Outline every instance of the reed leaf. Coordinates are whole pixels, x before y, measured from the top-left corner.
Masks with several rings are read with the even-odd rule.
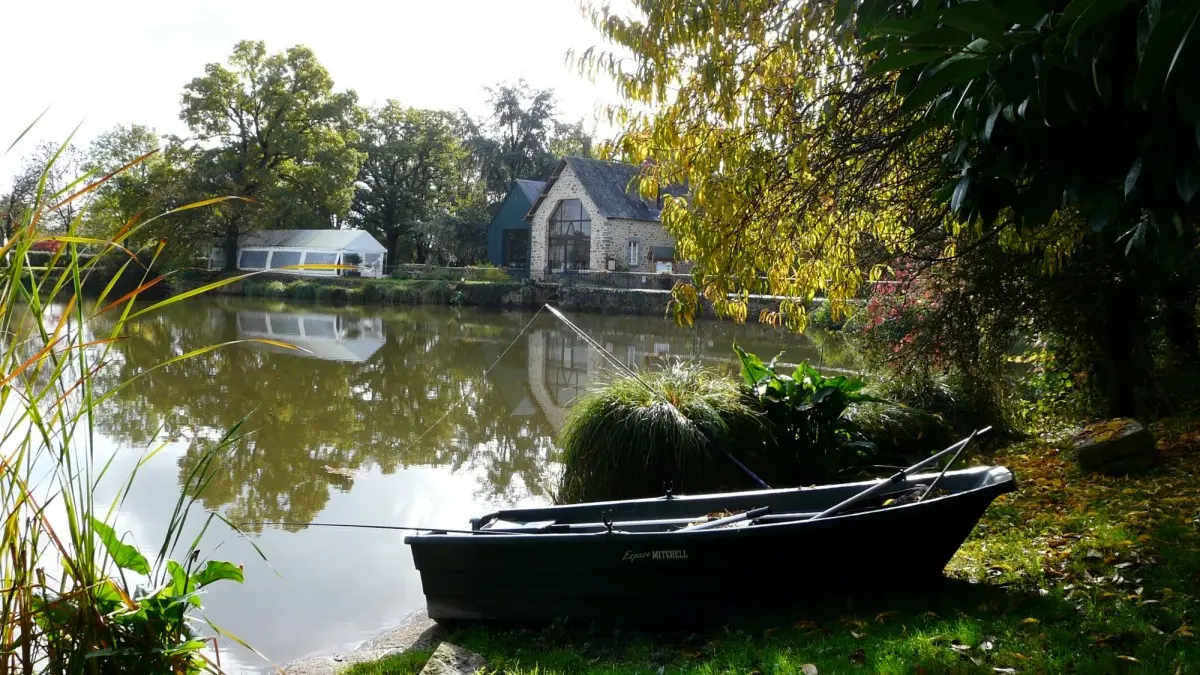
[[[237,428],[203,450],[199,468],[189,476],[162,539],[163,546],[153,560],[120,537],[116,514],[140,468],[164,446],[153,442],[107,505],[96,504],[95,485],[113,467],[112,457],[96,456],[95,422],[99,409],[113,393],[170,364],[236,343],[209,346],[169,359],[101,392],[94,377],[117,359],[111,347],[123,338],[128,321],[222,285],[218,284],[137,310],[137,298],[164,280],[152,272],[164,247],[162,240],[136,252],[126,243],[158,218],[131,218],[113,237],[85,236],[79,229],[98,187],[147,157],[143,156],[94,181],[88,173],[49,196],[46,177],[69,143],[68,138],[44,168],[31,201],[12,235],[0,248],[0,440],[4,452],[0,460],[0,673],[213,673],[219,669],[200,652],[206,643],[192,632],[190,610],[199,606],[199,596],[186,590],[214,582],[241,582],[242,570],[228,562],[203,560],[193,553],[212,522],[226,522],[212,513],[204,520],[183,564],[169,559],[220,457],[238,436]],[[70,204],[79,208],[63,233],[47,234],[40,230],[47,214]],[[47,239],[63,243],[44,267],[28,264],[33,244]],[[92,274],[108,275],[99,298],[85,303],[84,288]],[[109,301],[116,288],[128,288],[127,274],[140,276],[131,291]],[[91,324],[98,314],[120,310],[119,321]],[[173,584],[177,572],[183,573],[183,594],[169,595]],[[229,199],[217,198],[174,209],[179,212]],[[80,253],[85,246],[100,251],[89,258]],[[99,265],[116,256],[118,264]]]

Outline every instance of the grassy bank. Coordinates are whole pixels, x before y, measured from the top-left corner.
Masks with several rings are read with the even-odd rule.
[[[987,460],[1012,467],[1019,480],[1018,492],[1000,498],[949,566],[947,582],[931,593],[856,598],[698,632],[651,634],[569,630],[559,627],[536,631],[493,631],[467,627],[448,639],[487,656],[496,672],[523,675],[554,673],[616,674],[655,673],[717,674],[868,673],[904,674],[995,673],[1200,673],[1200,647],[1193,638],[1200,588],[1200,414],[1163,420],[1153,425],[1164,466],[1143,477],[1117,478],[1079,474],[1063,447],[1040,441],[1010,446]],[[412,654],[349,669],[354,675],[416,673],[427,654]],[[903,551],[880,551],[879,566]]]
[[[340,305],[388,304],[393,305],[464,305],[512,306],[520,303],[521,283],[511,281],[453,281],[418,279],[395,279],[262,277],[229,285],[224,292],[228,294]]]

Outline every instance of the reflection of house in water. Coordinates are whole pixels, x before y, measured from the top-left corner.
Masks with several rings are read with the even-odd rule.
[[[383,320],[379,317],[354,316],[332,313],[314,313],[238,311],[236,317],[238,338],[263,338],[277,340],[307,350],[302,352],[260,343],[256,346],[269,351],[276,351],[334,361],[364,362],[384,345]]]
[[[548,329],[531,332],[529,336],[528,379],[535,400],[555,430],[561,429],[568,409],[573,400],[583,395],[600,374],[612,372],[613,367],[581,338],[569,330]],[[638,370],[652,367],[657,357],[670,355],[670,346],[661,336],[639,335],[606,336],[601,334],[596,336],[606,349],[629,367]]]

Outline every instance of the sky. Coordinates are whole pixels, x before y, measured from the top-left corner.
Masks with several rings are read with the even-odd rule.
[[[0,178],[15,172],[18,161],[39,140],[61,141],[81,122],[76,138],[84,142],[118,123],[142,123],[161,133],[187,134],[177,115],[183,85],[203,73],[204,64],[225,60],[239,39],[264,40],[272,53],[297,44],[308,45],[331,74],[338,89],[355,89],[362,104],[381,103],[390,97],[416,107],[463,109],[475,116],[486,111],[486,86],[522,78],[537,88],[555,88],[564,117],[593,125],[598,107],[618,101],[614,88],[603,76],[590,83],[564,62],[568,50],[604,46],[602,38],[580,11],[578,0],[113,0],[104,2],[76,0],[0,1],[0,25],[6,26],[0,49],[0,154],[48,106],[46,115],[15,149],[0,158]],[[598,129],[605,136],[610,129],[603,122]]]

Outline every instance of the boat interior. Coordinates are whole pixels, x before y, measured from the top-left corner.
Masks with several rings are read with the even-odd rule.
[[[656,498],[497,511],[472,520],[472,530],[484,534],[586,534],[612,531],[627,532],[683,532],[729,527],[743,527],[808,520],[880,483],[888,483],[872,495],[824,517],[842,516],[951,497],[955,495],[1013,481],[1012,473],[1004,467],[984,466],[947,472],[939,478],[937,473],[918,474],[893,482],[888,479],[814,487],[699,495],[666,495]]]

